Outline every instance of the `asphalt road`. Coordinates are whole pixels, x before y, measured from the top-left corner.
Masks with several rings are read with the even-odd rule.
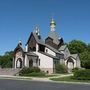
[[[85,85],[77,84],[69,84],[55,83],[44,82],[30,81],[15,80],[10,80],[0,79],[0,90],[90,90],[90,85],[87,85],[83,84]]]

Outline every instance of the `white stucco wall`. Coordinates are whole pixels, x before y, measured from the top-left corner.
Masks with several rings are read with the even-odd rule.
[[[25,55],[25,64],[24,62],[25,67],[29,67],[29,63],[27,55]]]
[[[45,52],[52,55],[55,56],[56,56],[56,53],[49,49],[50,48],[45,47]],[[46,51],[47,49],[47,52]]]
[[[36,42],[36,52],[38,52],[39,46]]]
[[[53,58],[50,57],[45,55],[38,52],[33,52],[36,53],[39,57],[40,60],[40,64],[39,68],[53,68]]]
[[[26,46],[26,52],[28,52],[28,43]]]

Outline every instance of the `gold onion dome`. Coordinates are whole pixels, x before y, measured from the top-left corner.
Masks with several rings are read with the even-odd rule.
[[[50,23],[50,26],[55,25],[56,27],[56,24],[53,18]]]
[[[53,18],[52,19],[50,23],[50,25],[51,31],[55,31],[56,25],[56,24]]]

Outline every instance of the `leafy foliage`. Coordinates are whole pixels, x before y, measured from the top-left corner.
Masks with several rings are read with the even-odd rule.
[[[83,42],[78,40],[71,40],[73,41],[69,42],[68,47],[71,53],[73,54],[77,53],[81,53],[87,49],[87,45]]]
[[[72,71],[73,72],[77,71],[78,70],[80,69],[76,67],[77,68],[73,68]]]
[[[11,52],[6,52],[5,55],[1,56],[0,57],[0,64],[1,68],[11,68],[12,67],[13,55],[13,51],[9,51]]]
[[[90,44],[88,44],[87,48],[90,53]]]
[[[82,67],[83,67],[87,69],[90,69],[90,52],[86,51],[85,51],[81,53],[80,54],[81,63]]]
[[[90,80],[90,69],[86,69],[84,70],[78,70],[74,72],[74,78],[78,80]]]
[[[22,69],[19,73],[20,74],[28,74],[34,72],[40,72],[40,69],[37,67],[35,67],[29,68],[26,67]]]
[[[22,69],[19,73],[20,76],[35,76],[33,77],[38,76],[45,76],[45,73],[41,71],[38,67],[26,68],[26,67]]]
[[[60,64],[56,64],[55,69],[57,74],[58,73],[68,73],[68,71],[67,67],[63,64],[64,65]]]

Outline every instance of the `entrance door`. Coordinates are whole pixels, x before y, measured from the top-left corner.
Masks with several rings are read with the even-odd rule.
[[[33,60],[31,60],[33,59],[29,60],[29,67],[33,67]]]
[[[22,68],[22,59],[20,58],[18,60],[17,58],[16,64],[17,69],[18,68]]]
[[[72,70],[74,67],[74,62],[70,57],[67,61],[67,65],[69,70]]]
[[[74,68],[73,63],[74,62],[68,62],[68,69],[72,70]]]

